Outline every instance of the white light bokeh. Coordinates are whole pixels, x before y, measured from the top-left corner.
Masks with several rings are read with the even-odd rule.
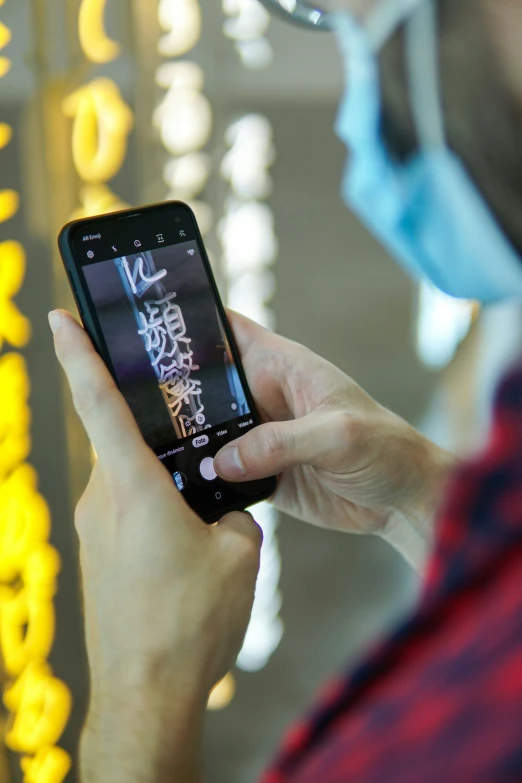
[[[206,185],[211,172],[211,160],[208,154],[201,152],[189,153],[180,158],[175,158],[168,161],[164,168],[164,180],[170,191],[177,193],[179,198],[183,198],[189,200],[193,198],[204,189]]]
[[[275,159],[271,124],[265,116],[251,113],[229,124],[226,135],[227,151],[221,166],[221,176],[230,186],[218,232],[222,250],[221,268],[228,288],[228,304],[269,328],[275,328],[275,316],[269,305],[275,293],[276,281],[271,268],[277,257],[278,247],[272,211],[264,201],[271,193],[272,181],[269,170]],[[153,119],[164,146],[171,156],[164,166],[163,177],[168,190],[167,198],[186,200],[193,209],[204,236],[214,224],[213,209],[198,197],[206,187],[211,171],[211,157],[203,151],[211,136],[213,123],[212,108],[204,93],[204,71],[195,63],[187,60],[162,63],[156,73],[156,84],[166,91]],[[247,671],[256,671],[264,667],[281,640],[283,626],[279,613],[281,602],[278,586],[281,565],[276,536],[276,513],[270,505],[262,503],[253,512],[264,532],[261,564],[251,621],[237,665]],[[269,15],[256,0],[225,0],[225,35],[233,41],[242,63],[249,68],[265,68],[272,60],[272,47],[264,36],[269,24]],[[161,0],[158,7],[160,25],[167,33],[159,42],[159,53],[169,57],[185,56],[197,43],[201,34],[201,14],[198,0]],[[218,705],[224,707],[233,696],[233,689]]]
[[[235,282],[230,283],[227,303],[230,308],[250,318],[270,330],[274,330],[276,323],[274,314],[268,305],[275,292],[276,284],[272,272],[264,271],[254,274],[243,275]]]
[[[238,275],[252,270],[272,265],[276,259],[278,246],[274,228],[273,214],[267,204],[255,201],[241,202],[230,200],[227,204],[227,212],[219,224],[218,233],[223,247],[223,268],[230,279],[236,280]]]
[[[158,84],[169,89],[154,114],[154,124],[160,131],[162,141],[166,149],[174,156],[181,156],[202,149],[209,141],[212,130],[212,109],[208,100],[201,91],[204,83],[204,75],[202,69],[194,63],[185,62],[181,63],[170,63],[162,66],[157,70],[156,79]]]
[[[278,247],[273,214],[267,203],[263,201],[272,192],[272,181],[269,171],[275,159],[272,128],[268,119],[262,115],[253,113],[244,115],[230,124],[225,133],[225,141],[228,147],[220,168],[221,177],[229,184],[229,194],[224,203],[224,214],[218,225],[218,236],[222,247],[221,269],[227,285],[227,304],[267,328],[275,329],[275,314],[269,305],[276,291],[276,279],[272,269],[277,257]],[[277,514],[270,504],[264,503],[253,508],[253,515],[264,530],[261,564],[252,616],[243,647],[237,662],[238,667],[246,671],[257,671],[263,668],[279,645],[283,632],[283,623],[279,615],[282,599],[278,588],[281,564],[276,533]]]
[[[231,39],[243,65],[250,69],[259,69],[268,67],[273,59],[273,50],[269,41],[265,36],[270,23],[270,16],[266,9],[256,0],[223,0],[222,6],[226,19],[223,26],[224,35]]]
[[[417,351],[420,358],[426,366],[432,369],[442,369],[452,361],[458,348],[469,332],[473,319],[474,304],[472,302],[453,298],[441,292],[428,282],[423,281],[420,286],[419,293],[419,308],[417,326]]]
[[[161,27],[167,34],[161,37],[158,43],[158,51],[162,56],[178,57],[183,55],[192,49],[197,43],[201,35],[202,20],[200,7],[197,0],[160,0],[158,7],[158,19]]]
[[[241,670],[253,672],[264,668],[273,653],[277,648],[282,637],[284,628],[279,613],[282,601],[278,586],[281,568],[281,563],[276,536],[277,521],[275,512],[269,504],[263,503],[252,508],[252,514],[263,530],[264,537],[261,555],[261,564],[256,589],[256,594],[251,619],[242,649],[236,664]]]
[[[223,158],[221,166],[221,175],[230,184],[235,195],[243,199],[264,199],[270,195],[272,188],[272,180],[269,173],[269,168],[275,161],[275,149],[273,143],[271,126],[267,118],[259,114],[250,114],[243,117],[229,126],[226,133],[225,139],[230,148]]]
[[[164,147],[172,157],[164,164],[163,179],[168,189],[165,199],[186,201],[195,213],[202,235],[208,234],[214,224],[214,213],[210,205],[198,198],[206,186],[211,173],[211,157],[202,151],[209,141],[213,130],[213,114],[211,104],[203,92],[205,79],[203,69],[196,63],[189,60],[175,60],[162,63],[156,70],[155,82],[167,92],[154,113],[153,123],[158,130]],[[201,10],[198,0],[161,0],[158,6],[158,18],[160,26],[169,33],[159,41],[158,51],[164,55],[178,57],[187,53],[197,44],[201,35]]]
[[[250,70],[259,70],[265,68],[270,65],[273,59],[273,50],[268,40],[262,38],[251,41],[245,41],[237,42],[236,49],[243,64]]]

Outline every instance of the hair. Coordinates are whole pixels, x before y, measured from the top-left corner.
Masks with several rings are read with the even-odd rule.
[[[501,226],[517,250],[522,256],[522,108],[504,75],[488,24],[483,4],[477,0],[439,0],[440,60],[443,105],[448,143],[461,159],[478,187],[484,195]],[[417,149],[417,138],[412,116],[405,63],[404,33],[400,31],[384,49],[381,56],[383,100],[382,130],[384,139],[392,155],[401,160],[408,159]]]

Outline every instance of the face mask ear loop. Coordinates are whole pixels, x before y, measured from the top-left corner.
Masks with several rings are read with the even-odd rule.
[[[438,35],[438,14],[435,0],[424,0],[406,23],[406,61],[413,117],[417,132],[420,148],[425,149],[437,149],[446,148],[447,144],[441,98]]]
[[[381,0],[377,4],[376,8],[370,13],[368,18],[364,25],[372,48],[375,52],[379,52],[407,18],[423,4],[427,0]]]

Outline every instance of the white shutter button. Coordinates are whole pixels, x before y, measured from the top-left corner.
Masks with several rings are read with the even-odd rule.
[[[212,481],[217,478],[217,474],[214,468],[214,461],[212,457],[208,456],[201,461],[199,468],[201,474],[204,479],[208,481]]]

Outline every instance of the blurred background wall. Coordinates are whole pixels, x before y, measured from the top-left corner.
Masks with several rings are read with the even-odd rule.
[[[253,0],[225,0],[223,6],[210,0],[108,0],[107,4],[76,0],[7,0],[0,8],[0,20],[13,35],[0,54],[11,62],[0,84],[0,121],[11,125],[14,137],[0,152],[0,206],[4,188],[21,194],[20,208],[0,221],[0,242],[15,240],[24,246],[27,268],[16,303],[33,324],[32,338],[11,344],[5,335],[3,354],[16,348],[25,359],[31,384],[32,448],[30,459],[52,513],[52,543],[61,554],[62,572],[56,597],[57,627],[50,661],[56,673],[71,689],[74,705],[60,744],[73,756],[86,703],[87,691],[73,508],[91,468],[90,448],[75,418],[54,359],[45,316],[50,307],[72,304],[56,248],[56,232],[71,216],[171,197],[187,198],[197,207],[224,297],[235,306],[334,362],[381,402],[420,427],[440,443],[463,454],[483,441],[495,381],[520,348],[521,322],[518,306],[504,306],[482,315],[418,289],[388,258],[343,206],[338,192],[346,153],[332,131],[343,82],[342,68],[333,39],[323,34],[306,34],[265,18]],[[309,705],[320,682],[350,664],[416,600],[418,579],[395,553],[377,540],[345,537],[272,515],[266,508],[259,511],[270,541],[262,585],[264,599],[246,656],[209,713],[206,748],[209,783],[252,782],[270,759],[287,725]],[[133,128],[125,127],[123,160],[114,176],[86,182],[72,150],[73,125],[78,121],[78,91],[102,76],[118,88],[97,119],[100,133],[107,132],[102,119],[125,103],[133,114]],[[4,780],[21,780],[18,757],[11,755]],[[118,51],[100,36],[101,22]],[[21,673],[5,671],[6,684]]]

